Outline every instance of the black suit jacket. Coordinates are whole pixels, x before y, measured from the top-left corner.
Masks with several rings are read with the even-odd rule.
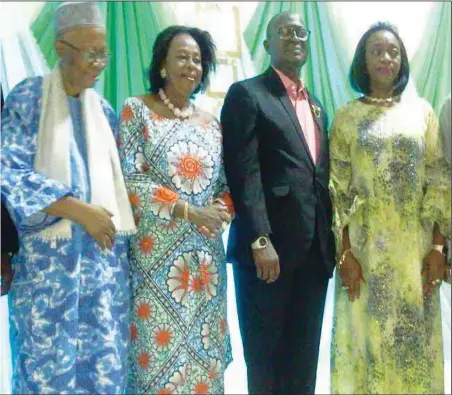
[[[221,115],[223,134],[224,162],[226,175],[237,215],[230,227],[227,255],[228,260],[235,263],[254,265],[250,243],[260,236],[268,233],[279,256],[282,270],[302,264],[311,246],[316,231],[320,240],[324,264],[331,276],[335,265],[334,237],[331,230],[332,220],[332,208],[328,189],[329,177],[329,146],[326,115],[319,101],[309,94],[311,105],[321,108],[320,114],[312,112],[320,133],[320,153],[317,165],[314,164],[294,109],[281,80],[273,68],[269,68],[265,73],[254,78],[234,83],[227,93]]]

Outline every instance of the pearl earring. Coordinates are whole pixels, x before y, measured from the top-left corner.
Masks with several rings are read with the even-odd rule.
[[[160,70],[160,74],[161,78],[165,79],[167,76],[167,72],[165,68],[164,68]]]

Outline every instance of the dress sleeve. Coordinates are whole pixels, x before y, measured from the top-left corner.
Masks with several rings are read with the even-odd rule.
[[[124,177],[135,219],[136,225],[145,209],[150,208],[145,211],[151,213],[158,219],[165,222],[171,222],[172,216],[176,202],[180,198],[179,194],[162,184],[155,175],[156,164],[146,162],[144,155],[145,140],[150,138],[150,131],[143,114],[143,107],[137,103],[137,99],[129,98],[126,101],[121,114],[120,123],[120,142],[119,151]]]
[[[1,188],[2,198],[16,227],[24,233],[32,233],[40,231],[59,220],[60,218],[47,215],[41,211],[61,198],[74,195],[70,187],[58,181],[49,178],[43,174],[35,171],[33,166],[37,145],[37,138],[39,119],[39,110],[40,92],[34,80],[26,80],[14,88],[8,96],[2,114],[1,153],[1,163],[2,167]]]
[[[112,107],[104,98],[101,98],[102,107],[105,115],[108,121],[115,139],[116,141],[117,146],[119,147],[119,121],[114,109]]]
[[[351,151],[352,125],[346,111],[343,109],[337,113],[332,125],[330,145],[330,182],[329,186],[333,207],[333,230],[336,240],[336,251],[340,252],[342,249],[342,230],[354,219],[360,219],[359,213],[364,203],[364,199],[359,195],[353,186],[352,177],[352,172]]]
[[[446,236],[450,237],[451,231],[450,227],[451,219],[451,200],[450,167],[447,163],[444,156],[438,131],[438,121],[432,109],[430,108],[427,115],[427,127],[425,135],[425,146],[424,153],[425,175],[424,194],[423,199],[421,217],[426,227],[432,229],[435,222],[439,225],[441,233]]]
[[[221,160],[218,179],[214,189],[214,197],[213,195],[214,200],[220,200],[224,204],[225,204],[232,218],[235,216],[235,210],[229,188],[227,184],[224,167],[223,154],[222,141],[219,142],[221,149]],[[221,126],[217,121],[217,127],[221,130]]]

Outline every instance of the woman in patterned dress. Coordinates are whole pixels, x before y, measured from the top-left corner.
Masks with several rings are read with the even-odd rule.
[[[190,98],[207,87],[209,74],[216,64],[214,43],[208,33],[195,28],[172,26],[161,32],[155,42],[149,75],[151,94],[127,99],[122,112],[120,134],[120,152],[126,182],[138,229],[137,235],[131,240],[132,304],[130,364],[130,393],[186,394],[220,394],[224,392],[224,372],[231,359],[231,352],[226,313],[226,264],[221,234],[234,213],[227,187],[222,164],[221,126],[213,116],[191,105]]]
[[[445,259],[443,246],[450,231],[451,193],[438,133],[438,122],[430,104],[416,96],[402,95],[409,79],[409,67],[405,48],[395,29],[388,24],[379,23],[365,33],[358,45],[350,72],[351,85],[365,96],[347,104],[338,111],[333,124],[331,140],[331,189],[335,215],[334,226],[340,255],[336,285],[331,368],[331,393],[346,394],[438,394],[444,392],[443,352],[440,305],[438,289],[445,272]]]

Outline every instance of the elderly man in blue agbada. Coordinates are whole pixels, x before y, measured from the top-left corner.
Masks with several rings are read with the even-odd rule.
[[[13,364],[13,393],[65,394],[124,393],[126,378],[129,302],[128,263],[126,255],[128,236],[135,228],[121,170],[115,139],[117,120],[111,107],[92,88],[107,63],[108,57],[103,19],[95,3],[65,3],[57,9],[54,16],[56,33],[55,46],[60,62],[53,72],[43,77],[26,79],[15,87],[8,97],[2,115],[1,158],[2,171],[1,188],[2,196],[19,232],[20,249],[14,260],[15,275],[10,289],[10,311]]]

